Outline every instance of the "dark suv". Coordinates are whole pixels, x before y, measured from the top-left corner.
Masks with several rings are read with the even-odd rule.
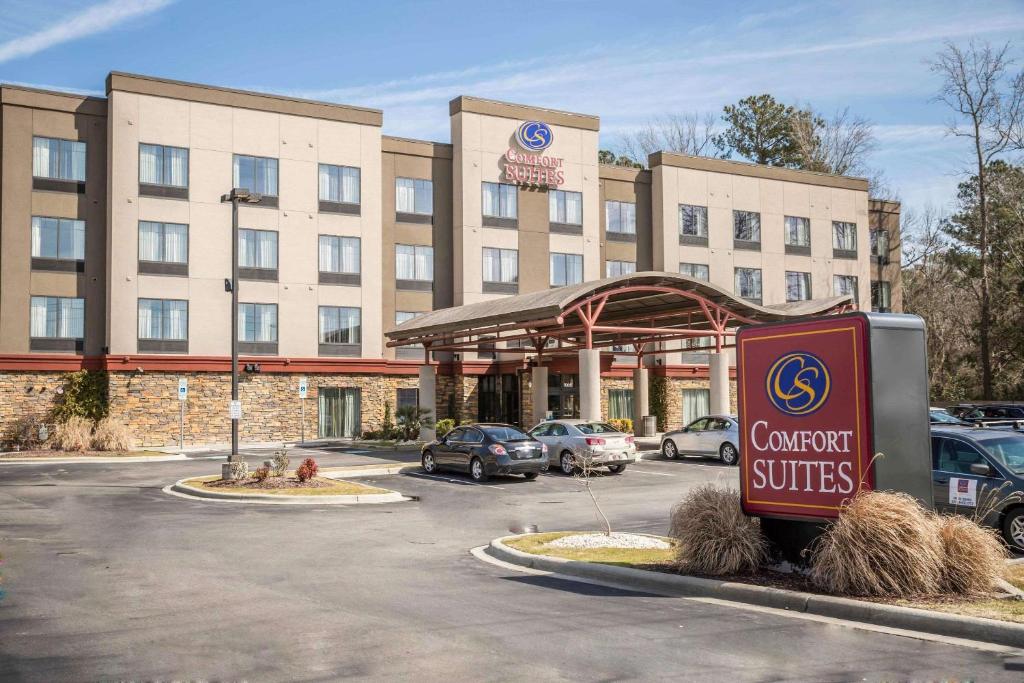
[[[958,417],[966,421],[974,423],[995,423],[1010,424],[1016,420],[1024,420],[1024,406],[1011,404],[986,404],[971,406],[958,406]]]
[[[421,451],[421,462],[425,472],[432,473],[440,469],[453,469],[469,473],[474,481],[483,481],[493,474],[522,474],[528,479],[535,479],[540,473],[548,468],[548,447],[514,426],[501,424],[474,424],[456,427],[440,438],[424,445]]]
[[[1000,531],[1007,543],[1020,550],[1024,550],[1024,451],[1024,432],[1017,430],[932,425],[931,433],[933,464],[933,496],[937,512],[957,513],[973,517],[980,515],[979,521]]]

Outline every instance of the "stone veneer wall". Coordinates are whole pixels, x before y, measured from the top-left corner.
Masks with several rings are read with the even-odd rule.
[[[601,415],[605,420],[610,419],[609,410],[609,391],[615,389],[623,389],[633,391],[634,385],[632,377],[625,378],[615,377],[601,377]],[[625,416],[631,420],[633,416]]]
[[[0,433],[4,441],[21,418],[32,417],[45,419],[49,417],[59,398],[58,390],[63,387],[65,372],[45,372],[8,371],[0,373]]]
[[[682,390],[689,388],[699,388],[710,389],[709,379],[697,379],[669,378],[668,399],[668,428],[672,430],[682,426]],[[730,380],[730,412],[735,414],[737,410],[737,388],[735,380]]]
[[[181,373],[150,371],[145,373],[110,372],[110,414],[130,425],[138,446],[158,446],[177,445],[179,434],[179,402],[177,398],[178,378],[187,377],[189,390],[185,408],[185,445],[230,441],[230,420],[228,416],[228,404],[230,400],[230,373],[197,372]],[[239,438],[244,442],[296,440],[300,438],[301,409],[298,394],[298,373],[241,374],[238,393],[244,409]],[[385,402],[389,402],[394,416],[398,388],[418,388],[418,377],[414,375],[371,375],[307,374],[309,398],[305,401],[305,434],[307,439],[318,437],[318,387],[358,388],[360,392],[362,430],[379,429],[383,420]]]

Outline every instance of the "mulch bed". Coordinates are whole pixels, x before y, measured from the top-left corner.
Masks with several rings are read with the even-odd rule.
[[[271,489],[275,490],[286,489],[311,489],[332,487],[337,485],[335,481],[319,477],[300,483],[296,477],[275,477],[271,476],[261,482],[253,478],[241,480],[225,480],[221,479],[203,482],[203,488],[234,489],[241,488],[259,490]]]

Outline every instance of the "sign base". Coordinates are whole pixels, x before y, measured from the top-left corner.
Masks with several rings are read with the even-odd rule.
[[[760,521],[762,531],[771,544],[770,552],[781,559],[795,565],[807,565],[809,560],[809,549],[826,527],[826,522],[799,521],[762,517]]]

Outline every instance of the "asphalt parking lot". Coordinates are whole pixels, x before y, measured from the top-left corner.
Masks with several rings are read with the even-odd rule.
[[[445,680],[698,680],[702,681],[825,680],[1021,680],[1016,660],[1001,652],[858,629],[829,622],[706,601],[658,597],[521,572],[480,562],[468,550],[530,524],[542,530],[599,528],[592,503],[574,479],[550,472],[531,482],[518,477],[497,477],[480,485],[459,474],[413,472],[364,480],[414,496],[414,502],[366,506],[266,506],[185,500],[161,491],[172,480],[216,472],[220,463],[202,456],[183,461],[138,464],[0,465],[0,548],[5,596],[0,605],[0,681],[161,680],[335,680],[339,678]],[[690,487],[709,480],[736,484],[738,471],[710,461],[653,461],[594,479],[594,489],[616,529],[665,533],[669,508]],[[418,459],[415,453],[309,451],[324,466]],[[254,463],[268,456],[268,452],[246,452]]]

